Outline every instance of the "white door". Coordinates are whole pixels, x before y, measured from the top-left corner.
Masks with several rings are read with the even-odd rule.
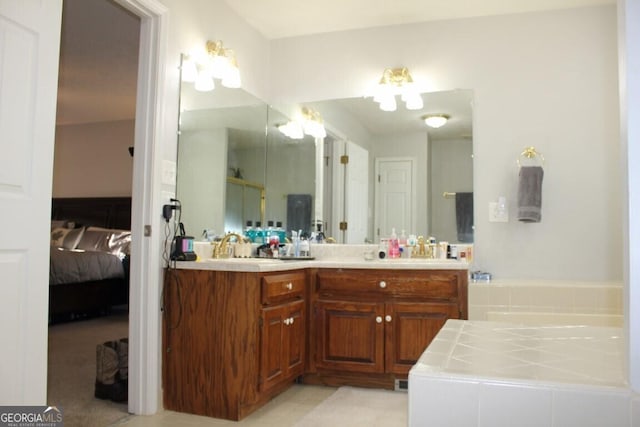
[[[330,232],[332,237],[336,238],[338,243],[364,243],[368,230],[368,193],[369,189],[368,180],[368,151],[355,143],[344,140],[335,140],[333,144],[332,157],[332,196],[331,209],[332,213],[331,228]],[[347,223],[347,230],[340,230],[340,223]]]
[[[415,194],[414,177],[415,171],[414,166],[416,161],[412,158],[378,158],[375,163],[375,199],[374,232],[376,241],[383,237],[388,237],[394,227],[398,235],[404,230],[407,234],[416,232],[415,227]]]
[[[0,335],[3,349],[0,353],[0,405],[44,405],[46,401],[47,378],[48,288],[51,194],[62,0],[0,0],[0,223],[4,224],[0,238]]]
[[[348,157],[348,163],[346,164],[345,183],[345,217],[347,224],[347,228],[344,239],[344,243],[356,244],[360,244],[364,243],[368,232],[369,193],[368,156],[368,151],[362,147],[352,142],[347,142],[346,147],[346,153]]]

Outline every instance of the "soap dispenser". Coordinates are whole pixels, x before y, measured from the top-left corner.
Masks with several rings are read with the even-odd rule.
[[[396,233],[395,228],[392,228],[392,231],[389,240],[388,254],[389,258],[399,258],[400,256],[400,251],[398,237]]]

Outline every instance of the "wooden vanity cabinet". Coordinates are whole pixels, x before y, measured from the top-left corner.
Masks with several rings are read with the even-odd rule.
[[[306,318],[305,313],[306,271],[276,273],[233,272],[183,269],[166,271],[163,302],[163,390],[165,409],[231,420],[239,420],[260,407],[278,393],[290,386],[295,378],[304,372]]]
[[[406,378],[409,371],[448,318],[467,318],[467,272],[455,270],[375,270],[353,269],[323,269],[316,271],[313,300],[313,322],[311,329],[315,334],[315,352],[308,375],[305,380],[335,385],[344,384],[380,386],[392,388],[396,378]]]
[[[261,329],[260,360],[260,376],[259,385],[260,391],[269,390],[285,382],[290,381],[303,374],[304,368],[306,325],[304,294],[306,281],[303,273],[269,275],[262,277],[262,306],[260,321]]]

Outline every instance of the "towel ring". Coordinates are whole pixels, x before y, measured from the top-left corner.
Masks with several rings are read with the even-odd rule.
[[[544,156],[539,152],[532,146],[525,148],[520,154],[517,160],[518,167],[522,167],[525,162],[536,162],[533,164],[529,164],[531,165],[544,166]]]

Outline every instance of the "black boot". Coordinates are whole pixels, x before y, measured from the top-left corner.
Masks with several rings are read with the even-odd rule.
[[[127,386],[122,383],[117,377],[119,372],[118,341],[109,341],[97,346],[96,355],[96,379],[94,397],[101,399],[109,399],[116,402],[123,402],[127,401]]]
[[[121,383],[123,387],[125,392],[125,396],[129,395],[128,394],[128,338],[122,338],[117,342],[118,365],[118,373],[116,377],[117,381]],[[127,400],[127,397],[124,398]]]

